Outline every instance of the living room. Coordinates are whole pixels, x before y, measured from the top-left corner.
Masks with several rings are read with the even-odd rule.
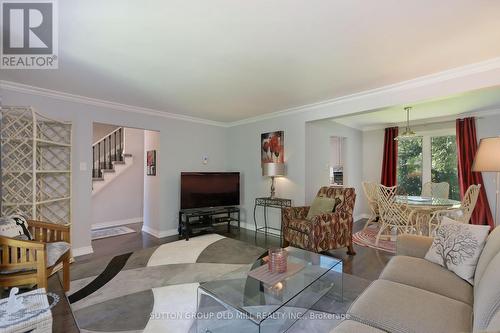
[[[423,209],[412,215],[407,224],[390,226],[388,234],[382,234],[379,213],[374,218],[370,198],[364,191],[365,181],[395,187],[406,206],[412,206],[411,200],[425,200],[424,183],[435,182],[431,138],[450,136],[449,144],[459,151],[457,119],[472,119],[476,144],[467,167],[452,169],[455,178],[437,179],[449,184],[449,208],[465,207],[458,184],[479,185],[476,205],[485,217],[463,225],[482,225],[491,235],[497,223],[497,170],[484,169],[480,183],[471,165],[481,148],[479,140],[500,136],[500,49],[499,4],[488,1],[441,2],[413,1],[403,4],[392,2],[306,3],[277,1],[270,3],[210,3],[87,1],[61,2],[47,0],[52,12],[52,48],[58,64],[41,64],[36,70],[20,62],[2,62],[0,88],[2,108],[2,216],[23,212],[27,220],[40,220],[46,224],[64,225],[54,235],[67,233],[70,246],[59,259],[66,262],[39,280],[28,255],[2,259],[1,270],[12,274],[10,265],[25,265],[31,280],[2,279],[4,307],[12,287],[19,287],[18,297],[31,292],[53,293],[43,301],[53,308],[22,323],[31,329],[42,327],[39,320],[56,332],[165,331],[177,332],[272,331],[365,332],[500,331],[497,288],[490,286],[494,301],[473,289],[470,279],[432,267],[431,274],[453,274],[450,284],[466,293],[442,319],[415,316],[391,323],[393,308],[382,314],[361,308],[357,300],[370,292],[369,284],[390,271],[400,255],[425,257],[417,237],[436,239],[442,218]],[[130,234],[93,240],[93,181],[97,156],[105,158],[104,169],[111,173],[128,147],[111,131],[97,154],[92,152],[96,122],[157,133],[154,145],[144,146],[144,154],[133,161],[144,166],[144,189],[142,221],[135,220]],[[58,145],[55,153],[65,149],[64,170],[37,170],[31,153],[50,164],[55,157],[27,144],[49,146],[54,140],[23,137],[24,147],[8,143],[8,118],[21,109],[40,131],[54,121],[69,129],[69,141]],[[237,194],[228,201],[190,205],[181,199],[187,174],[238,174]],[[332,230],[321,229],[321,242],[311,229],[315,217],[303,210],[297,226],[286,223],[292,208],[310,206],[323,186],[343,200],[354,195],[352,207],[341,213],[342,228],[329,220]],[[277,252],[288,244],[288,276],[267,285],[249,272],[264,265],[265,254],[271,249]],[[218,298],[225,310],[197,297],[217,298],[217,280],[233,282],[243,274],[248,291],[232,301]],[[207,222],[212,232],[194,233],[183,211],[211,206],[235,209],[216,216],[221,225],[212,229],[212,211],[189,217]],[[2,0],[4,40],[20,40],[9,24],[25,7],[11,7],[17,2]],[[416,160],[398,161],[407,131],[422,139]],[[52,199],[43,199],[64,187],[58,209],[65,209],[64,222],[53,220],[37,206],[54,213]],[[231,326],[229,320],[200,321],[192,315],[229,313],[246,314]],[[437,305],[419,294],[398,306],[434,309]],[[343,138],[339,166],[332,162],[332,137]],[[255,319],[268,311],[287,314],[282,322],[269,324],[274,318]],[[14,162],[30,158],[23,170],[4,168],[9,155]],[[39,199],[31,174],[50,185]],[[496,280],[474,253],[473,271],[478,264],[489,281]],[[211,183],[206,200],[212,200],[223,185]],[[430,293],[445,294],[426,288],[427,279],[411,286]],[[300,294],[306,280],[317,287],[311,294]],[[47,35],[30,26],[30,32],[43,42]],[[312,268],[329,271],[309,281]],[[5,46],[1,58],[20,57],[20,51],[8,53]],[[458,316],[461,326],[439,326]],[[290,308],[302,309],[300,320],[293,320]],[[488,240],[484,254],[500,250]],[[2,248],[9,249],[11,239],[2,234]],[[419,184],[416,188],[403,186],[406,178]],[[31,195],[30,200],[13,199],[15,194]],[[15,127],[13,143],[25,127]],[[405,175],[398,163],[414,168]],[[387,135],[385,128],[399,128],[399,132]],[[493,150],[488,155],[494,162],[499,150]],[[260,289],[252,290],[254,281],[261,281]],[[31,9],[45,17],[44,9]],[[11,174],[24,171],[23,179]],[[303,313],[319,315],[317,320]]]

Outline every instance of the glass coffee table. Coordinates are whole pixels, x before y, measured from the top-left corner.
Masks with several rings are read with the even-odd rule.
[[[342,260],[318,254],[295,248],[287,247],[288,263],[300,264],[303,268],[296,273],[273,285],[268,285],[248,275],[248,270],[234,272],[223,276],[217,280],[203,283],[199,286],[197,303],[198,307],[194,329],[199,333],[233,332],[242,333],[265,333],[284,332],[305,315],[308,310],[323,296],[334,289],[332,294],[342,300],[343,295],[342,276]],[[263,259],[259,259],[252,266],[251,270],[266,264]]]

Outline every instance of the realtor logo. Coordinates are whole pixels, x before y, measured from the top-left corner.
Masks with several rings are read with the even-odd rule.
[[[0,14],[1,24],[1,57],[0,68],[5,69],[58,69],[58,46],[57,29],[58,31],[57,5],[56,0],[33,0],[29,1],[11,0],[0,0],[1,10]]]

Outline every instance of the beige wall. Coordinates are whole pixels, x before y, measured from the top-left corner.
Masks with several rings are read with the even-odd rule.
[[[93,143],[96,143],[103,138],[108,134],[112,132],[120,126],[113,125],[111,124],[93,123]]]
[[[157,169],[156,176],[147,176],[145,172],[143,178],[144,184],[144,218],[143,231],[144,231],[157,236],[161,233],[160,216],[160,206],[162,202],[161,195],[161,185],[159,172],[163,157],[159,154],[160,148],[160,133],[156,131],[145,131],[143,140],[144,148],[143,154],[146,161],[146,152],[152,150],[156,150],[156,159]]]

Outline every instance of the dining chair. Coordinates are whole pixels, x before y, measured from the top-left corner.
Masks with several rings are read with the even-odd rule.
[[[423,185],[421,195],[423,197],[428,197],[439,198],[448,199],[449,197],[449,191],[450,187],[449,183],[445,182],[433,183],[435,182],[428,182]]]
[[[447,216],[458,222],[465,223],[469,223],[470,219],[475,207],[480,193],[481,184],[469,186],[462,200],[459,208],[452,209],[438,210],[434,212],[429,221],[429,230],[435,232],[439,227],[441,220],[443,216]]]
[[[368,202],[371,213],[363,229],[364,230],[371,224],[379,220],[379,215],[377,187],[377,183],[368,181],[364,181],[362,184],[363,190]]]
[[[400,194],[397,186],[392,187],[388,187],[381,185],[377,185],[378,202],[380,222],[380,228],[376,238],[375,244],[378,246],[379,241],[381,237],[386,237],[390,238],[393,231],[395,231],[397,235],[401,233],[405,234],[410,232],[414,226],[411,223],[413,212],[408,205],[407,196],[399,196],[400,200],[396,201],[397,196]],[[388,234],[383,235],[384,231]]]

